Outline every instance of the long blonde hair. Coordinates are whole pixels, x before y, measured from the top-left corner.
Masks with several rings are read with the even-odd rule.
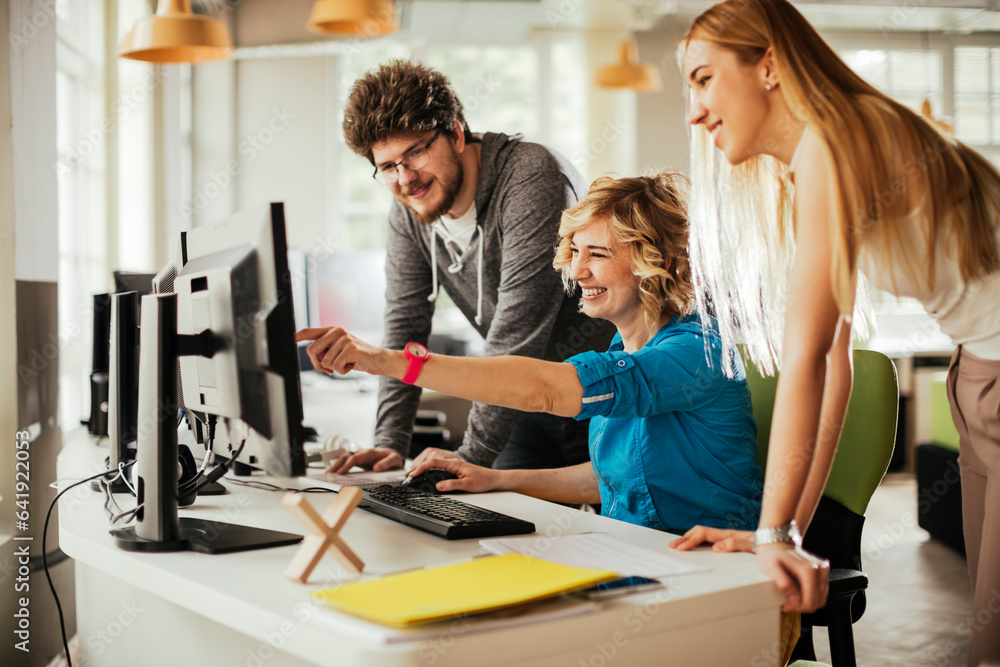
[[[982,156],[946,135],[920,115],[873,88],[850,69],[787,0],[727,0],[701,13],[680,43],[684,51],[695,40],[711,42],[734,53],[742,64],[757,63],[771,47],[781,82],[778,90],[791,112],[821,137],[829,152],[836,193],[832,277],[834,297],[842,314],[852,312],[859,244],[870,244],[883,265],[899,261],[914,278],[926,267],[928,286],[934,283],[937,242],[942,238],[954,244],[962,278],[970,282],[1000,267],[992,225],[1000,216],[1000,173]],[[771,273],[749,289],[764,289],[788,277],[772,278],[790,265],[792,213],[787,167],[768,155],[760,155],[727,170],[708,143],[704,127],[692,128],[692,246],[700,254],[699,242],[717,243],[716,231],[699,229],[707,216],[733,216],[732,222],[753,227],[765,236],[759,248],[772,253],[760,266]],[[755,359],[763,355],[776,362],[781,332],[772,329],[784,316],[757,315],[763,294],[724,295],[725,284],[710,285],[713,277],[696,273],[696,281],[708,288],[712,299],[727,301],[729,312],[719,312],[720,325],[726,314],[736,315],[744,325],[768,326],[769,354],[757,345]],[[917,188],[928,256],[901,258],[893,254],[906,230],[902,223],[914,204],[906,198],[911,185]]]
[[[687,180],[677,171],[664,171],[655,175],[618,179],[603,177],[594,181],[586,195],[562,215],[553,267],[561,272],[568,293],[573,293],[576,286],[570,277],[573,235],[596,221],[605,220],[612,237],[625,248],[633,274],[639,278],[639,299],[649,340],[655,334],[664,315],[688,315],[694,310],[695,298],[688,257],[688,225],[684,191]]]

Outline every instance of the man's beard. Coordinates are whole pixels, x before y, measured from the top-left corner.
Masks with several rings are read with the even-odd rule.
[[[427,182],[419,183],[406,189],[400,193],[401,202],[409,208],[418,222],[422,224],[433,224],[443,215],[447,213],[453,206],[459,190],[464,180],[464,167],[456,154],[454,162],[449,169],[440,174],[437,178],[442,187],[443,197],[438,205],[423,211],[417,211],[407,204],[406,199],[411,191],[419,190],[426,186]]]

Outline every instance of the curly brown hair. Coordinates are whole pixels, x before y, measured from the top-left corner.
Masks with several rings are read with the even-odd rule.
[[[572,256],[571,244],[574,234],[598,220],[606,220],[612,237],[626,248],[633,272],[639,279],[640,302],[649,336],[655,335],[662,315],[687,315],[694,311],[695,291],[688,254],[688,223],[684,191],[688,182],[680,172],[667,170],[654,175],[619,179],[603,177],[594,181],[586,195],[562,215],[553,267],[561,272],[568,292],[573,293],[576,284],[570,279]]]
[[[446,76],[420,63],[406,60],[392,60],[357,80],[352,87],[344,112],[343,129],[347,144],[354,152],[367,158],[374,164],[372,148],[375,144],[397,137],[412,135],[439,129],[452,135],[457,122],[461,124],[467,142],[474,141],[463,114],[463,107]]]

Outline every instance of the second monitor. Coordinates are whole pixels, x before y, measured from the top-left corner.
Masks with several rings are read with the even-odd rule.
[[[236,453],[252,452],[250,462],[278,475],[297,476],[304,474],[305,460],[302,444],[302,404],[294,331],[294,314],[287,257],[283,206],[279,203],[249,209],[209,226],[181,234],[173,267],[158,276],[158,294],[144,297],[141,319],[139,373],[139,415],[137,469],[137,507],[135,527],[114,531],[118,546],[128,550],[161,551],[191,549],[216,553],[293,543],[301,536],[177,516],[177,416],[181,405],[205,423],[217,423],[222,430],[210,445],[234,458]]]

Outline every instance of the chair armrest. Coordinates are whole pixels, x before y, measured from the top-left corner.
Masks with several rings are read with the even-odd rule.
[[[829,578],[829,596],[852,595],[867,588],[868,584],[868,578],[866,574],[857,570],[842,568],[831,568]]]

